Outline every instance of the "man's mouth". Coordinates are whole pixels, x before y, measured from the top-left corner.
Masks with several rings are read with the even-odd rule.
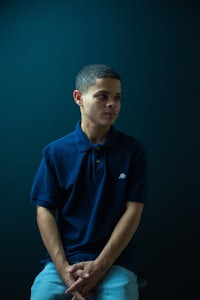
[[[111,117],[115,117],[116,115],[117,114],[113,111],[108,111],[104,113],[106,115]]]

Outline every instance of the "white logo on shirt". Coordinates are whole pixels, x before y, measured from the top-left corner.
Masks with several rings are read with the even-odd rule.
[[[125,179],[126,178],[126,174],[124,173],[122,173],[120,174],[118,179]]]

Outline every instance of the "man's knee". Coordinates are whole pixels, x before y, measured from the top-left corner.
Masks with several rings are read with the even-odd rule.
[[[138,300],[138,291],[137,276],[132,272],[122,267],[118,266],[113,266],[106,275],[102,281],[98,286],[96,295],[92,298],[90,299],[95,300],[114,300],[112,299],[119,300]]]
[[[30,300],[67,300],[71,299],[71,296],[67,296],[65,293],[66,288],[67,288],[62,280],[58,274],[53,264],[49,262],[44,268],[36,277],[31,288],[31,295]]]

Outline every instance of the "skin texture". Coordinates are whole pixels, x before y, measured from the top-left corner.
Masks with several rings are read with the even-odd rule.
[[[125,248],[134,234],[139,224],[144,204],[135,202],[127,202],[124,213],[114,229],[109,240],[97,258],[93,261],[80,262],[80,263],[70,266],[65,255],[59,232],[56,223],[54,212],[42,207],[37,207],[37,221],[43,242],[49,253],[53,261],[58,272],[68,288],[66,288],[66,293],[73,293],[73,300],[84,300],[90,295],[94,293],[97,285]],[[91,143],[102,143],[105,139],[106,135],[116,119],[120,110],[121,104],[121,83],[118,79],[106,78],[97,79],[95,84],[89,88],[85,94],[76,89],[73,93],[75,103],[80,107],[81,119],[81,127]]]

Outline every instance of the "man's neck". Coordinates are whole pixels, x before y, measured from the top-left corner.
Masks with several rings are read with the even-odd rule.
[[[93,144],[102,144],[105,140],[107,134],[110,128],[111,127],[106,127],[89,124],[84,123],[86,122],[81,122],[81,127],[83,131],[87,137],[89,141]]]

